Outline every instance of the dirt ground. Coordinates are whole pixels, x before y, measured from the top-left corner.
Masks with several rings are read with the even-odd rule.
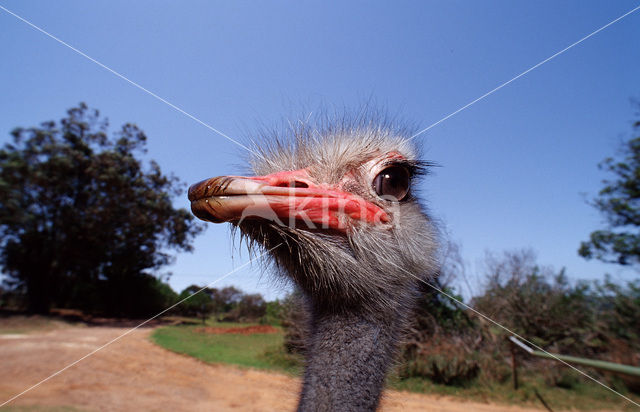
[[[16,399],[9,405],[71,406],[88,411],[280,411],[295,410],[300,380],[283,375],[222,365],[209,365],[192,358],[170,352],[151,343],[148,338],[151,329],[138,329],[66,370]],[[130,329],[118,327],[67,327],[27,334],[0,335],[0,404]],[[450,398],[391,391],[386,391],[381,411],[453,411],[457,412],[482,411],[535,411],[531,409],[467,402]]]

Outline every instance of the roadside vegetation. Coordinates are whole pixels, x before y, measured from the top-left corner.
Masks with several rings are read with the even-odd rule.
[[[570,370],[558,368],[560,375],[556,381],[549,381],[543,368],[555,368],[554,362],[546,361],[539,365],[533,360],[521,355],[520,361],[527,365],[519,367],[519,389],[513,388],[508,348],[502,356],[490,357],[490,363],[483,363],[483,369],[471,379],[452,381],[447,383],[437,382],[431,377],[418,374],[408,375],[406,361],[400,362],[388,379],[389,388],[398,390],[458,397],[476,401],[526,405],[542,408],[541,398],[555,410],[595,410],[600,409],[633,410],[630,404],[609,391],[579,376]],[[169,350],[194,357],[205,362],[235,365],[242,368],[253,368],[297,376],[301,375],[303,364],[302,353],[288,350],[291,346],[288,342],[290,328],[276,327],[276,333],[257,333],[248,335],[229,333],[206,333],[200,318],[193,318],[190,324],[160,327],[151,334],[151,341]],[[442,366],[444,376],[457,376],[458,363],[451,355],[451,346],[440,345],[428,353],[422,353],[424,363],[433,362]],[[250,326],[265,326],[259,323],[229,323],[207,319],[204,327],[229,328],[241,329]],[[640,397],[625,388],[624,383],[614,378],[614,388],[637,401]],[[497,380],[493,375],[497,371],[502,374]],[[605,378],[606,383],[612,383]],[[591,374],[595,371],[586,371]]]
[[[522,404],[543,407],[543,402],[553,409],[611,409],[632,410],[629,402],[556,361],[535,358],[518,349],[514,352],[517,358],[518,389],[514,389],[512,351],[507,332],[431,288],[425,287],[411,328],[400,351],[399,362],[387,380],[391,388],[416,392],[455,396],[481,401]],[[607,279],[601,282],[569,282],[564,273],[538,264],[530,249],[487,255],[482,275],[486,287],[467,303],[548,351],[633,365],[639,365],[640,286],[635,281],[621,287]],[[208,304],[229,311],[212,313],[203,317],[194,312],[179,325],[159,328],[152,335],[152,341],[168,349],[212,363],[224,363],[296,375],[302,371],[308,318],[300,295],[295,293],[282,300],[262,304],[250,311],[259,316],[239,319],[228,315],[237,313],[242,292],[235,290],[207,292],[206,296],[234,296],[227,304]],[[449,284],[455,276],[468,276],[455,245],[449,245],[441,278],[433,281],[434,285],[463,302],[463,300]],[[589,368],[580,369],[633,400],[640,400],[638,381],[628,376],[619,376]],[[238,334],[205,332],[207,328],[243,328],[261,325],[274,325],[275,333]]]
[[[289,354],[284,349],[284,332],[278,327],[275,333],[255,333],[247,335],[232,333],[209,333],[202,331],[202,326],[169,326],[156,329],[151,336],[152,341],[159,345],[175,352],[192,356],[209,363],[224,363],[296,375],[301,371],[301,357]],[[254,324],[235,324],[206,321],[207,326],[228,328],[235,326],[239,328]]]

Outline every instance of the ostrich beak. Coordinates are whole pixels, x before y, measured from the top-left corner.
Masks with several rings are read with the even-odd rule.
[[[304,226],[310,229],[333,229],[346,232],[349,218],[373,224],[388,222],[390,219],[386,212],[378,206],[358,196],[331,186],[314,184],[308,177],[308,173],[304,170],[281,172],[263,176],[248,177],[234,176],[223,176],[211,178],[195,184],[189,188],[189,197],[193,214],[200,219],[216,223],[227,222],[240,222],[244,220],[268,220],[283,226],[295,227]]]

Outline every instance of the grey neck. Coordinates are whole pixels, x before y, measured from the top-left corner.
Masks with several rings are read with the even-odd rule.
[[[351,312],[333,313],[327,310],[315,309],[312,313],[310,336],[302,391],[298,411],[375,411],[379,402],[387,370],[392,362],[401,322],[397,319],[389,319],[376,314],[365,315]]]

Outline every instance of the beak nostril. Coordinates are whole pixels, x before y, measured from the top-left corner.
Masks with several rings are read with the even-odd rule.
[[[281,187],[304,188],[308,188],[309,186],[308,184],[302,181],[297,180],[294,180],[290,181],[285,181],[281,182],[274,186]]]

